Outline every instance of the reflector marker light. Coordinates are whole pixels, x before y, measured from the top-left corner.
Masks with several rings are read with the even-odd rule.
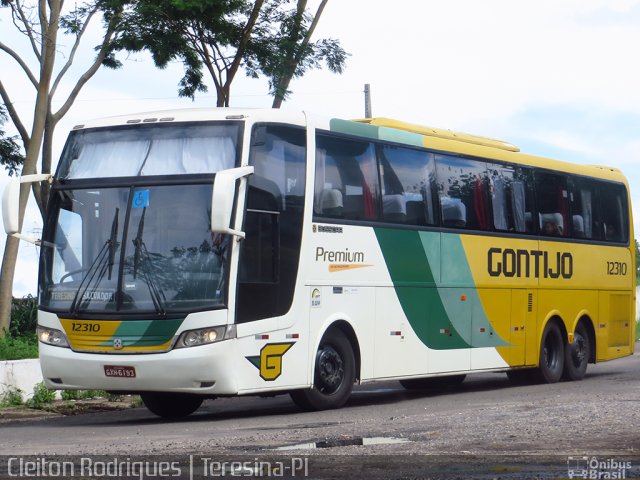
[[[267,340],[269,339],[269,335],[267,334],[258,334],[260,335],[255,335],[255,339],[258,340]]]

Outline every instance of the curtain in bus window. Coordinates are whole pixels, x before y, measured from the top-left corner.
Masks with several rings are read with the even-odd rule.
[[[150,141],[146,140],[122,141],[91,143],[83,145],[77,157],[71,164],[68,178],[74,178],[79,179],[97,177],[128,176],[136,176],[145,159],[150,146]]]
[[[232,139],[228,137],[198,137],[194,138],[154,139],[147,157],[138,175],[161,175],[184,174],[211,173],[233,167],[235,160],[235,149]]]
[[[584,237],[587,238],[593,238],[593,232],[592,228],[593,222],[592,199],[592,194],[591,190],[581,189],[580,193],[582,208],[582,218]]]
[[[478,175],[475,180],[474,193],[474,208],[479,229],[486,230],[488,227],[488,221],[486,208],[485,201],[485,197],[484,184],[483,179]]]
[[[512,193],[512,198],[511,196],[514,221],[516,231],[521,232],[526,232],[526,217],[525,212],[526,208],[525,191],[525,186],[523,181],[516,180],[511,183]]]
[[[375,219],[377,215],[377,211],[373,192],[370,186],[372,183],[371,179],[375,178],[375,170],[376,166],[375,161],[375,157],[370,156],[361,163],[361,167],[364,178],[363,179],[363,199],[364,219]]]
[[[504,178],[497,176],[493,176],[493,186],[492,206],[494,222],[494,227],[498,230],[508,230],[506,206],[506,191]]]

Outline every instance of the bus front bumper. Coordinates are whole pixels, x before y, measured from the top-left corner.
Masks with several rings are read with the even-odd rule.
[[[63,390],[68,389],[98,389],[133,393],[151,391],[192,393],[206,395],[236,395],[238,391],[237,383],[233,375],[233,365],[237,364],[235,342],[227,340],[212,344],[172,350],[168,352],[155,354],[96,354],[75,352],[68,348],[57,347],[39,343],[41,368],[45,384],[48,388]],[[116,373],[122,376],[107,376],[107,371],[112,375]]]

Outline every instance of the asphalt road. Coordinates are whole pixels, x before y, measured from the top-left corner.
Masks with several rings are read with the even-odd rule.
[[[347,406],[340,410],[309,413],[300,411],[287,396],[264,398],[224,398],[205,402],[198,412],[182,421],[164,422],[142,408],[123,411],[36,420],[24,420],[0,424],[0,454],[7,456],[33,455],[50,458],[62,455],[105,455],[116,458],[175,458],[184,464],[200,465],[202,478],[212,476],[211,459],[306,458],[309,477],[314,478],[564,478],[585,474],[603,478],[640,478],[640,358],[639,354],[611,362],[589,366],[585,380],[547,385],[513,386],[503,374],[490,373],[471,375],[459,386],[437,391],[407,392],[396,382],[375,383],[357,388]]]

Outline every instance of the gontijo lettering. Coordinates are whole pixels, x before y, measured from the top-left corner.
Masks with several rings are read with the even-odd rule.
[[[494,247],[489,249],[487,257],[488,263],[488,272],[490,276],[495,277],[501,276],[512,277],[557,278],[561,277],[567,279],[571,278],[573,274],[573,258],[571,254],[567,252],[558,252],[551,254],[546,251],[537,250],[511,249],[503,249]]]

